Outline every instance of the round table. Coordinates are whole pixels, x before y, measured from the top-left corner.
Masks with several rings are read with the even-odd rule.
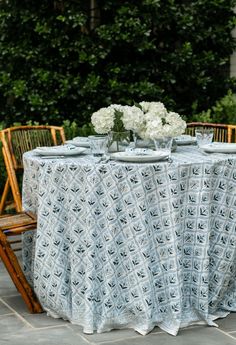
[[[236,235],[235,229],[236,201],[236,160],[234,155],[212,154],[202,154],[194,145],[177,148],[176,153],[172,154],[172,162],[164,161],[148,163],[129,163],[114,161],[96,163],[97,159],[89,155],[50,159],[39,157],[33,151],[24,154],[23,208],[37,213],[38,224],[36,237],[28,233],[24,238],[24,262],[26,275],[31,280],[37,295],[44,309],[53,317],[61,317],[82,326],[85,333],[102,332],[117,328],[131,327],[142,334],[148,334],[156,325],[175,336],[180,328],[199,321],[214,325],[213,319],[225,316],[231,311],[236,311],[235,263]]]

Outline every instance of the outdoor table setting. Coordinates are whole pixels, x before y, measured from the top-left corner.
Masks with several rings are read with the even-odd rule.
[[[231,144],[230,153],[210,153],[206,150],[190,144],[184,145],[180,144],[170,157],[133,161],[121,160],[112,153],[102,158],[90,152],[87,138],[85,148],[76,152],[74,147],[82,149],[81,145],[66,144],[63,151],[56,149],[46,153],[45,148],[24,153],[23,208],[37,214],[38,224],[36,237],[29,233],[25,234],[23,250],[25,274],[31,282],[44,310],[52,317],[60,317],[82,326],[85,333],[104,332],[113,329],[132,328],[144,336],[156,326],[173,335],[177,334],[179,329],[198,322],[215,325],[214,320],[236,310],[235,295],[235,249],[236,245],[235,226],[236,198],[236,157]],[[138,157],[146,157],[146,152],[141,150]],[[128,156],[134,152],[128,150]]]

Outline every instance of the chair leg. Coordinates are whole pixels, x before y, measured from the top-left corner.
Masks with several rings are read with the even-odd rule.
[[[21,196],[17,179],[13,164],[13,163],[10,157],[10,153],[8,149],[7,150],[3,147],[2,151],[4,159],[7,172],[9,181],[9,183],[14,201],[15,205],[15,208],[17,212],[21,212],[22,211],[22,207]]]
[[[4,210],[5,210],[7,197],[9,191],[10,185],[9,177],[8,176],[4,187],[4,188],[1,199],[0,204],[0,215],[3,214]]]
[[[10,246],[5,235],[0,233],[0,256],[11,278],[26,304],[28,308],[31,313],[39,313],[44,312],[34,292],[31,287],[27,281],[21,268],[18,262],[18,260]]]

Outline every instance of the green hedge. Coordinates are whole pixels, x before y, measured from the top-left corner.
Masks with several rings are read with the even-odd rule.
[[[90,16],[89,1],[71,0],[20,0],[1,0],[0,5],[0,119],[8,125],[16,121],[24,122],[28,120],[37,121],[41,123],[60,124],[66,119],[71,121],[75,120],[80,127],[89,122],[91,113],[101,107],[114,103],[130,104],[144,100],[162,100],[168,108],[190,116],[210,107],[232,87],[234,91],[235,81],[229,78],[229,57],[235,47],[230,31],[235,25],[235,16],[232,9],[236,3],[236,0],[122,0],[97,0],[99,11],[94,23]]]
[[[198,121],[215,123],[236,124],[236,94],[233,94],[232,90],[229,90],[227,94],[225,96],[218,100],[216,102],[212,107],[200,113],[193,116],[192,120],[194,121]]]

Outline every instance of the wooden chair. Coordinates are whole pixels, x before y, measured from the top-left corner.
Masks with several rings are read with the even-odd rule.
[[[42,308],[33,290],[27,281],[16,256],[12,248],[9,238],[10,237],[18,235],[30,230],[36,229],[37,224],[34,215],[24,212],[20,212],[22,213],[4,215],[0,216],[0,256],[9,274],[17,289],[21,295],[28,308],[31,313],[38,313],[43,312]]]
[[[22,208],[21,195],[17,175],[19,171],[23,172],[23,163],[22,159],[25,152],[40,146],[51,146],[58,145],[65,142],[65,136],[63,127],[51,126],[44,125],[46,126],[21,126],[8,128],[0,131],[0,139],[2,143],[2,151],[7,173],[7,178],[2,195],[0,203],[0,214],[3,214],[7,207],[9,192],[10,190],[14,201],[14,207],[17,212],[21,212]]]
[[[236,125],[228,125],[228,132],[231,139],[231,141],[229,142],[236,143]]]
[[[214,130],[214,134],[213,141],[222,142],[226,142],[230,143],[232,142],[236,142],[235,129],[236,131],[236,125],[222,124],[209,123],[199,122],[193,122],[191,123],[187,123],[186,135],[187,134],[194,136],[195,136],[195,132],[196,128],[213,128]]]

